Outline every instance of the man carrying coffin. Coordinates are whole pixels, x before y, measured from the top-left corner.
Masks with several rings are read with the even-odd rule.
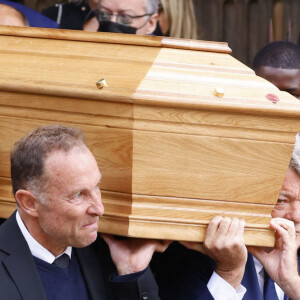
[[[107,234],[100,238],[97,232],[99,219],[104,212],[99,186],[101,175],[96,160],[85,144],[81,130],[55,125],[38,128],[16,143],[11,153],[11,175],[13,191],[17,205],[17,209],[10,218],[0,226],[0,299],[11,300],[23,299],[32,300],[77,300],[93,299],[97,300],[126,299],[158,299],[157,288],[148,265],[154,251],[164,251],[168,245],[158,241],[144,240],[116,240]]]
[[[176,300],[203,300],[207,299],[224,300],[252,300],[256,299],[277,300],[300,299],[300,278],[298,272],[298,268],[300,241],[300,140],[298,136],[290,163],[280,193],[278,200],[272,211],[272,219],[270,223],[271,228],[275,230],[276,243],[273,249],[250,247],[246,248],[243,237],[244,229],[244,220],[225,218],[217,216],[210,223],[207,230],[204,244],[183,242],[183,244],[190,249],[185,248],[181,245],[175,244],[171,245],[167,251],[155,258],[160,264],[157,279],[160,290],[161,298],[165,300],[171,299]]]

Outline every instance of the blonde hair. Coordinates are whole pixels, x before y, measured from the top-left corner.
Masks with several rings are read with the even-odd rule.
[[[194,9],[193,0],[160,0],[162,7],[164,13],[170,25],[169,34],[170,37],[184,38],[189,39],[198,39],[198,28],[195,15]]]

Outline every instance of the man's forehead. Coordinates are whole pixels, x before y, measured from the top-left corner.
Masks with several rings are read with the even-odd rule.
[[[300,176],[294,168],[290,167],[289,167],[286,173],[285,177],[280,193],[280,195],[287,197],[300,197]]]
[[[129,11],[133,12],[137,12],[141,10],[142,8],[144,11],[145,7],[145,0],[101,0],[101,5],[113,11],[125,11],[129,12]]]
[[[258,73],[259,76],[263,75],[270,76],[284,76],[293,78],[294,77],[300,74],[300,69],[290,69],[278,68],[267,66],[260,66]]]
[[[268,80],[278,87],[278,88],[282,90],[295,89],[300,88],[300,69],[283,69],[264,66],[260,66],[259,70],[257,75],[262,77]]]
[[[89,150],[85,145],[79,145],[81,146],[76,146],[67,151],[63,150],[54,150],[48,153],[44,162],[44,165],[46,169],[53,168],[57,168],[57,164],[60,169],[61,165],[65,165],[68,164],[72,165],[78,163],[77,159],[84,157],[89,156],[93,157],[92,153]]]
[[[63,180],[72,181],[85,182],[86,180],[95,184],[101,180],[101,174],[96,161],[93,155],[87,147],[83,148],[79,147],[75,147],[68,151],[57,150],[50,153],[45,162],[45,175],[48,181],[55,182]]]
[[[280,194],[282,196],[289,198],[291,198],[295,196],[293,192],[287,190],[281,189]]]

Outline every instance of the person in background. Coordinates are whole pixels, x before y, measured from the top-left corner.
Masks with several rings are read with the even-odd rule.
[[[157,13],[158,9],[158,0],[101,0],[100,5],[99,21],[100,25],[98,31],[109,32],[127,33],[131,34],[148,35],[152,34],[156,28],[158,15]]]
[[[269,43],[258,52],[255,57],[253,63],[253,68],[256,74],[257,75],[264,78],[269,81],[276,86],[282,91],[286,91],[300,100],[300,46],[290,42],[278,41],[277,42]]]
[[[169,244],[158,241],[138,239],[116,239],[104,233],[101,238],[97,233],[99,220],[104,212],[99,185],[102,176],[94,156],[86,146],[82,132],[78,129],[57,125],[51,125],[37,128],[22,139],[16,142],[11,153],[11,178],[17,209],[0,227],[0,299],[47,300],[71,300],[75,299],[86,300],[90,299],[99,300],[122,300],[159,299],[156,283],[148,266],[154,251],[164,251]]]
[[[248,253],[243,239],[244,225],[243,220],[215,217],[208,225],[204,244],[197,243],[181,242],[186,248],[178,244],[172,244],[164,254],[154,256],[153,267],[160,290],[161,299],[184,300],[188,299],[195,300],[251,300],[255,299],[274,300],[300,299],[300,277],[298,273],[300,258],[299,247],[300,249],[300,140],[298,135],[292,157],[278,199],[271,213],[272,217],[270,226],[275,232],[275,247],[271,248],[248,247]]]
[[[198,28],[194,10],[193,0],[160,0],[159,6],[158,17],[158,22],[157,27],[154,33],[155,35],[189,39],[198,39]]]
[[[83,0],[75,1],[77,0],[64,4],[60,4],[46,9],[42,11],[43,14],[56,21],[62,29],[73,29],[91,31],[97,31],[123,33],[146,35],[152,34],[156,27],[157,20],[158,0],[89,0],[87,1]]]
[[[0,25],[21,26],[39,27],[52,28],[58,28],[58,26],[55,22],[36,11],[29,8],[19,3],[13,1],[5,0],[0,0]]]
[[[21,13],[16,9],[12,7],[5,4],[0,4],[0,25],[17,26],[28,26],[28,22],[23,14]]]
[[[41,13],[56,22],[60,29],[84,30],[89,31],[98,31],[99,23],[94,11],[96,11],[98,6],[98,0],[72,0],[65,3],[59,4],[43,9]]]

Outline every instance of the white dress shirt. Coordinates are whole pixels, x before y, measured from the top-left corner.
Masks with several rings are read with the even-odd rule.
[[[215,300],[242,300],[247,290],[242,284],[237,291],[226,281],[224,279],[214,272],[209,281],[207,287]],[[261,293],[263,296],[264,278],[264,271],[263,267],[256,257],[253,256],[255,267],[256,272]],[[277,295],[279,300],[284,300],[284,293],[282,289],[274,282]]]
[[[60,257],[61,255],[65,253],[71,258],[72,251],[72,247],[67,247],[64,252],[55,257],[51,252],[50,252],[34,239],[27,229],[22,220],[18,212],[17,211],[16,216],[17,223],[28,245],[32,255],[50,264],[52,264],[56,258]]]
[[[265,272],[262,265],[257,258],[253,256],[253,258],[257,275],[260,289],[260,290],[263,295],[264,281],[264,272]],[[284,300],[284,292],[274,281],[275,287],[275,289],[279,300]]]
[[[209,281],[207,285],[207,287],[211,294],[215,300],[242,300],[247,290],[243,285],[240,285],[237,291],[225,280],[221,277],[215,272],[214,272]]]

